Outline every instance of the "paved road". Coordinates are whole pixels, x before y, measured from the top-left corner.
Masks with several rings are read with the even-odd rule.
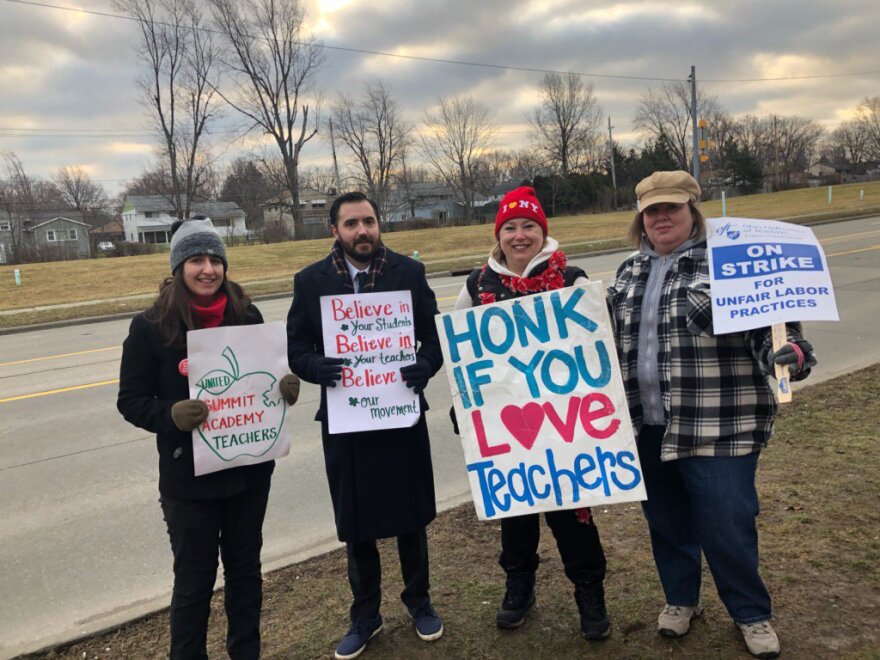
[[[112,321],[0,336],[0,567],[0,658],[113,624],[166,604],[171,582],[171,557],[157,499],[155,450],[152,436],[125,423],[115,410],[116,385],[121,342],[127,331],[128,321]],[[821,362],[812,381],[835,376],[880,360],[880,217],[816,227],[830,261],[842,322],[808,324],[809,338],[816,346]],[[294,428],[299,429],[290,454],[276,469],[265,528],[264,560],[269,569],[336,547],[317,424],[311,422],[319,391],[305,383],[300,401],[294,409]],[[451,433],[446,412],[450,404],[445,373],[432,380],[427,393],[433,407],[429,414],[439,506],[443,509],[469,498],[460,446]],[[615,254],[577,260],[595,279],[608,279],[623,256]],[[442,309],[450,309],[464,278],[432,278]],[[266,320],[283,320],[289,303],[286,299],[260,302]]]

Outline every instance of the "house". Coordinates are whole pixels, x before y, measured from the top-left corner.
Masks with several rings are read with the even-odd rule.
[[[308,238],[329,237],[329,209],[337,195],[335,189],[330,189],[327,193],[313,188],[305,187],[299,190],[299,205],[303,220],[303,227]],[[293,233],[293,216],[291,206],[291,196],[288,190],[262,204],[264,226],[275,224],[283,224],[291,236]]]
[[[147,196],[126,196],[121,214],[125,241],[155,244],[170,243],[171,226],[177,218],[174,212],[174,206],[164,195],[151,195]],[[209,217],[222,236],[227,239],[240,237],[245,238],[248,234],[244,212],[235,202],[213,201],[193,201],[191,205],[190,215],[203,215]]]
[[[88,258],[91,254],[89,235],[90,226],[82,220],[81,214],[74,210],[34,212],[26,216],[7,212],[0,212],[0,263],[6,263],[10,261],[47,261],[69,259]]]
[[[389,197],[384,220],[392,223],[414,218],[437,220],[443,222],[452,219],[460,219],[466,215],[464,205],[456,199],[456,193],[444,182],[412,182],[406,186],[397,186]],[[475,215],[479,216],[483,207],[490,208],[493,216],[497,209],[497,200],[477,192],[474,201]],[[503,194],[496,199],[502,198]]]

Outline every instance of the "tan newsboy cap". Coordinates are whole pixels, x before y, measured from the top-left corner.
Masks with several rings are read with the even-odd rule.
[[[689,201],[699,204],[701,193],[701,188],[695,179],[686,171],[679,170],[677,171],[661,171],[655,172],[638,183],[635,190],[639,203],[639,208],[643,210],[651,205],[661,203],[685,203]]]

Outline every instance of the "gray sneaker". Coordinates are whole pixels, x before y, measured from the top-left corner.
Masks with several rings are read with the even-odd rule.
[[[695,607],[682,606],[678,606],[666,604],[658,618],[658,630],[659,634],[666,637],[675,638],[685,635],[689,630],[691,620],[702,613],[702,606],[698,603]]]
[[[741,631],[748,650],[752,655],[763,660],[779,657],[780,653],[780,646],[777,634],[768,620],[746,624],[739,623],[737,624]]]

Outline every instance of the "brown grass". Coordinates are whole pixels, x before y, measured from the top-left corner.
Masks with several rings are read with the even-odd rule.
[[[880,454],[876,450],[876,430],[880,424],[880,364],[861,371],[800,391],[780,415],[777,433],[761,457],[758,478],[762,509],[759,519],[763,574],[774,600],[775,622],[787,658],[877,658],[880,654]],[[444,620],[446,635],[435,643],[425,645],[415,635],[396,594],[402,589],[393,543],[383,541],[385,631],[370,642],[364,658],[500,658],[520,660],[593,656],[612,658],[749,658],[741,639],[717,597],[709,573],[705,570],[702,596],[706,610],[686,638],[670,641],[655,634],[655,620],[663,600],[652,559],[644,521],[638,506],[626,504],[594,511],[608,558],[609,570],[606,586],[613,633],[605,643],[586,643],[579,635],[576,609],[548,528],[544,527],[540,549],[542,563],[538,578],[538,606],[521,629],[504,633],[494,626],[494,614],[503,594],[503,577],[495,561],[499,550],[498,524],[478,522],[469,504],[440,515],[429,528],[433,600]],[[263,628],[265,658],[328,658],[346,627],[349,601],[344,554],[339,551],[273,572],[266,577]],[[168,643],[167,611],[36,657],[70,659],[163,657]],[[210,657],[224,657],[222,592],[214,598],[209,641]]]
[[[159,284],[168,273],[168,254],[0,266],[0,311],[12,310],[155,293]],[[775,218],[801,217],[807,221],[825,217],[843,217],[864,211],[880,212],[880,182],[838,186],[834,187],[834,205],[828,206],[826,189],[807,189],[729,199],[727,213],[732,216]],[[246,286],[250,293],[279,293],[292,291],[292,275],[304,266],[326,256],[331,242],[328,238],[309,241],[234,247],[229,248],[230,277]],[[494,242],[490,226],[475,226],[386,233],[382,236],[391,249],[410,256],[416,249],[430,273],[471,266],[485,257]],[[558,217],[550,220],[551,233],[567,249],[590,250],[622,246],[633,212],[627,212]],[[80,318],[114,311],[113,305],[64,311],[52,310],[0,316],[0,328],[65,318]],[[717,201],[704,203],[703,209],[707,217],[721,215],[721,203]],[[23,286],[15,286],[12,270],[20,268]],[[146,305],[140,302],[123,306],[125,311],[141,309]],[[865,189],[865,201],[858,200],[860,189]]]

